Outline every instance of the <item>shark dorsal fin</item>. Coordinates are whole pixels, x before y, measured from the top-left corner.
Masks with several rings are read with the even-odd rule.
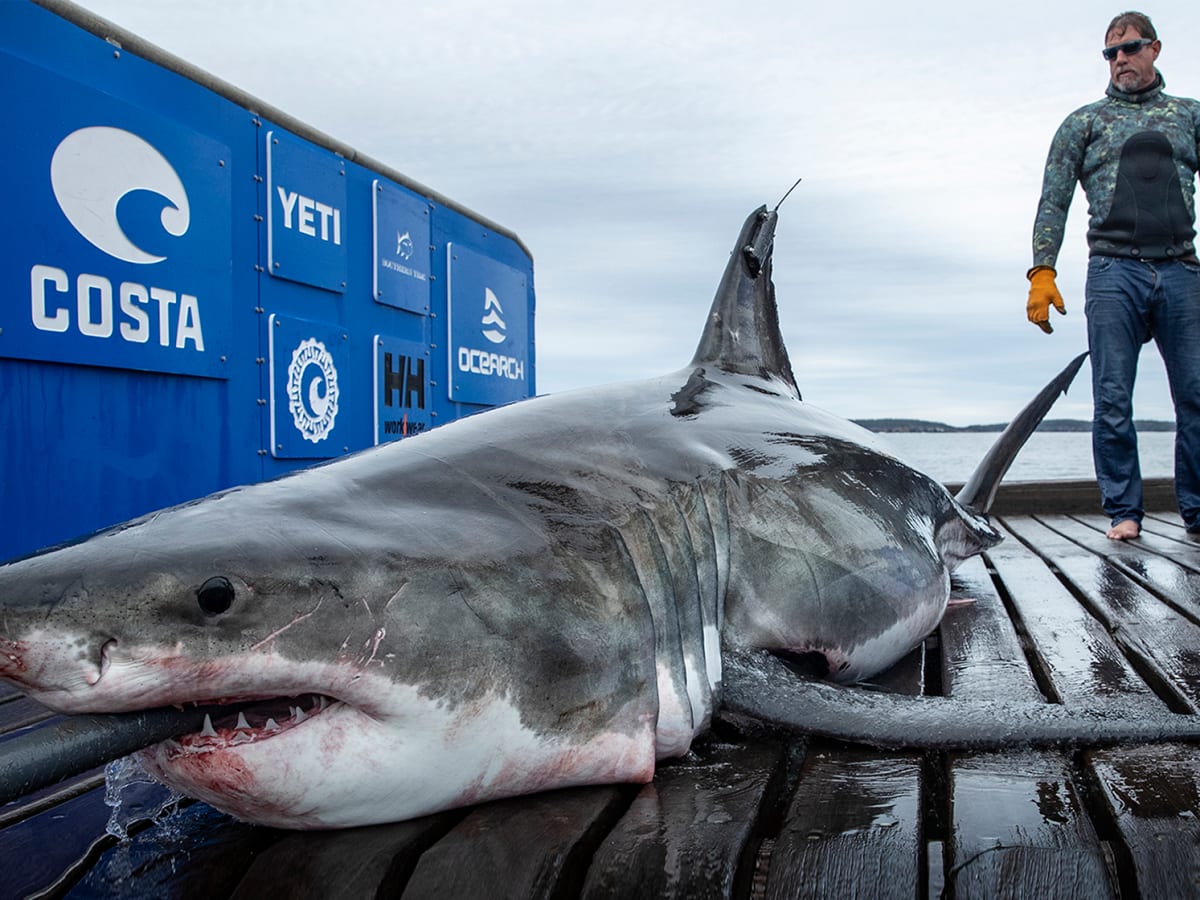
[[[780,330],[773,282],[771,278],[773,245],[777,214],[763,206],[753,212],[743,226],[715,296],[705,328],[692,363],[696,367],[713,367],[726,372],[780,380],[800,397]]]

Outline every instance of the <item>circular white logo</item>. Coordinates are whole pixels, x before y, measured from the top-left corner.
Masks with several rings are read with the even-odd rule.
[[[338,408],[338,375],[333,359],[324,344],[314,338],[303,340],[293,352],[291,362],[288,368],[287,390],[290,411],[295,425],[307,441],[318,443],[325,439],[333,428]]]
[[[161,262],[166,257],[147,252],[131,241],[118,222],[118,205],[125,196],[135,191],[151,191],[167,201],[160,215],[160,224],[169,235],[179,237],[187,232],[190,222],[190,208],[187,194],[176,171],[158,150],[139,136],[115,127],[93,126],[77,130],[63,139],[53,154],[50,170],[51,182],[55,197],[65,216],[81,235],[104,253],[129,263],[146,264]]]

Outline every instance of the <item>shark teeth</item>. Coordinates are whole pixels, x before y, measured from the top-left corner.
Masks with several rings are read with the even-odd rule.
[[[312,693],[301,695],[254,701],[254,705],[223,715],[218,712],[215,724],[211,715],[206,714],[201,729],[184,742],[192,752],[203,752],[250,743],[277,735],[305,722],[339,703],[336,699],[321,694]],[[235,701],[244,704],[244,700]]]

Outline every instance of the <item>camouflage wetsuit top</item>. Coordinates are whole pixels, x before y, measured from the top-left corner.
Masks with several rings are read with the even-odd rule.
[[[1195,258],[1194,195],[1200,145],[1200,101],[1165,95],[1161,73],[1155,86],[1130,95],[1110,84],[1105,98],[1072,112],[1059,128],[1051,144],[1033,234],[1033,264],[1054,267],[1062,243],[1067,214],[1077,180],[1082,184],[1089,202],[1088,244],[1091,255],[1157,259]]]

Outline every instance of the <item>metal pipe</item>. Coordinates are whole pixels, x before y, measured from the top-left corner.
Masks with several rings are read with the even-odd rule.
[[[77,715],[0,741],[0,806],[38,790],[154,744],[182,734],[201,731],[205,715],[226,716],[249,704],[179,708],[167,707],[132,713]]]

